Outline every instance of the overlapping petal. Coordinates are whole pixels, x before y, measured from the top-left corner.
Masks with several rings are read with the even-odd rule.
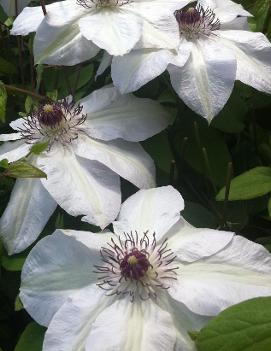
[[[27,144],[22,140],[15,140],[17,141],[5,142],[4,144],[0,145],[0,160],[6,159],[10,162],[16,161],[17,160],[25,156],[29,153],[30,149],[31,146]],[[10,137],[12,138],[13,133]]]
[[[48,178],[41,180],[44,186],[60,206],[71,215],[76,216],[83,215],[82,220],[90,222],[103,228],[109,224],[116,217],[120,207],[121,197],[120,193],[119,176],[98,162],[88,160],[75,156],[72,150],[59,148],[52,149],[49,154],[41,155],[38,160],[37,164],[47,175]]]
[[[0,219],[0,236],[7,249],[9,254],[13,254],[24,250],[36,240],[46,224],[48,220],[56,208],[57,204],[56,203],[42,185],[39,179],[24,179],[20,180],[17,180],[14,187],[8,204]]]

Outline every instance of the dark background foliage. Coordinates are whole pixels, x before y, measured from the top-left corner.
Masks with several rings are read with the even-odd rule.
[[[155,161],[157,168],[157,185],[172,184],[181,192],[185,200],[186,205],[183,215],[189,222],[198,227],[208,227],[234,231],[271,249],[271,203],[270,199],[271,185],[271,175],[267,179],[267,190],[262,192],[262,167],[267,174],[271,173],[271,96],[259,92],[236,81],[233,94],[221,113],[209,125],[205,120],[188,109],[177,96],[171,87],[167,72],[139,90],[135,95],[159,100],[176,118],[174,124],[162,133],[144,142],[143,145]],[[109,69],[95,81],[95,74],[100,60],[100,56],[88,62],[72,67],[33,66],[32,49],[33,36],[22,38],[9,36],[9,30],[13,22],[0,10],[1,31],[0,36],[0,79],[4,84],[31,91],[57,99],[72,93],[77,99],[106,84],[111,82]],[[0,245],[1,272],[0,279],[0,351],[40,351],[44,329],[33,322],[21,305],[17,296],[19,291],[21,267],[29,251],[9,257]],[[0,85],[0,133],[10,133],[9,122],[29,112],[39,101],[27,93],[11,90],[7,87],[7,103],[5,111],[5,89]],[[250,20],[251,28],[256,31],[262,31],[271,39],[271,6],[269,0],[242,0],[243,5],[256,16]],[[76,218],[71,217],[58,207],[41,236],[50,235],[56,228],[68,228],[98,230]],[[15,179],[0,176],[0,216],[7,203]],[[132,184],[122,181],[123,200],[136,191]],[[248,183],[248,189],[254,189],[253,195],[249,196],[241,189],[244,183]],[[237,193],[231,180],[240,175],[244,177],[237,184]],[[260,166],[261,171],[252,174],[246,172]],[[225,189],[217,195],[224,186]]]

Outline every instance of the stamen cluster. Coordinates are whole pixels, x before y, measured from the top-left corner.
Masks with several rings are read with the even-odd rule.
[[[46,141],[49,143],[49,149],[55,141],[64,145],[66,145],[78,138],[78,134],[80,130],[80,126],[85,122],[86,116],[82,112],[83,107],[79,104],[75,105],[75,102],[68,102],[65,98],[64,100],[55,102],[48,102],[44,104],[35,111],[32,112],[30,116],[22,118],[24,119],[23,125],[19,130],[23,138],[28,143],[32,144],[37,142]]]
[[[177,21],[179,25],[180,34],[186,36],[184,37],[188,40],[198,39],[201,36],[210,36],[214,30],[220,30],[220,21],[216,17],[215,13],[209,8],[205,9],[199,4],[195,7],[189,7],[188,9],[178,10],[174,13]]]
[[[95,266],[98,277],[97,285],[101,288],[107,291],[107,295],[129,295],[132,302],[139,298],[143,300],[151,298],[156,298],[160,289],[169,289],[171,285],[172,280],[176,280],[176,270],[179,268],[174,265],[174,261],[176,257],[168,246],[167,238],[161,244],[157,244],[155,233],[152,234],[152,240],[150,241],[147,231],[140,237],[137,231],[133,232],[125,233],[116,240],[112,238],[106,247],[102,247],[100,251],[103,264]]]
[[[104,8],[108,7],[110,8],[115,7],[119,7],[123,5],[127,4],[131,1],[129,0],[77,0],[77,4],[82,6],[85,8],[91,8],[94,6],[97,8]]]

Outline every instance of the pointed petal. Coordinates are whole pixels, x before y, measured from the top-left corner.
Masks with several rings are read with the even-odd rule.
[[[170,65],[168,69],[170,74],[171,82],[173,87],[177,93],[190,108],[210,121],[219,113],[226,103],[230,96],[234,85],[236,72],[236,62],[234,57],[229,50],[223,48],[217,39],[211,40],[200,40],[192,46],[192,50],[190,58],[183,67],[179,67]],[[180,45],[179,54],[182,49]]]
[[[23,36],[27,35],[32,32],[36,32],[36,31],[38,27],[41,23],[44,17],[44,15],[42,11],[42,9],[39,5],[39,7],[27,7],[23,9],[23,10],[13,23],[13,26],[10,33],[13,35],[23,35]]]
[[[232,241],[227,247],[210,257],[188,265],[184,265],[180,267],[180,274],[177,285],[170,290],[171,295],[177,300],[182,302],[195,313],[212,316],[217,314],[222,310],[232,305],[251,298],[271,295],[271,255],[265,248],[246,239],[240,236],[235,236]]]
[[[91,14],[79,20],[80,31],[85,38],[92,41],[99,47],[106,50],[111,55],[122,55],[132,50],[132,49],[140,38],[142,27],[142,21],[140,17],[126,11],[125,12],[125,6],[117,9],[102,9]]]
[[[170,233],[170,237],[168,241],[169,248],[171,247],[178,259],[183,262],[192,262],[215,254],[219,251],[227,246],[232,240],[234,233],[225,231],[221,231],[217,230],[200,228],[195,228],[190,225],[187,225],[183,220],[173,228],[171,228],[175,230]]]
[[[54,316],[46,333],[43,346],[43,351],[54,351],[58,350],[73,351],[83,351],[87,350],[85,347],[87,338],[92,327],[93,322],[97,317],[107,306],[111,304],[112,300],[109,296],[105,296],[104,291],[94,285],[92,286],[81,290],[66,301]]]
[[[142,351],[158,351],[173,350],[177,338],[175,328],[173,322],[169,313],[163,310],[151,300],[135,303],[130,303],[128,296],[127,298],[115,302],[110,306],[102,311],[97,317],[92,326],[86,345],[85,351],[112,351],[116,350],[129,351],[133,350]]]
[[[23,140],[16,140],[18,141],[10,142],[6,142],[0,146],[0,160],[7,159],[8,159],[9,162],[13,162],[25,156],[29,153],[31,145],[25,143]]]
[[[225,31],[219,31],[219,34],[223,41],[223,44],[232,51],[236,58],[237,62],[237,69],[236,78],[244,83],[253,87],[258,90],[271,94],[271,45],[267,38],[261,33],[255,33],[247,31],[235,30],[229,30]]]
[[[89,138],[89,137],[82,135],[78,140],[77,146],[74,152],[81,157],[91,160],[96,160],[102,163],[113,171],[140,188],[147,188],[155,186],[155,169],[154,164],[151,158],[144,150],[139,143],[133,143],[120,140],[116,140],[108,142],[104,142]]]
[[[104,228],[115,219],[119,211],[121,199],[120,198],[120,192],[119,177],[114,173],[100,163],[76,157],[73,152],[66,149],[56,148],[45,155],[41,155],[38,160],[38,167],[42,169],[47,175],[47,179],[41,180],[44,186],[60,206],[71,215],[75,216],[84,215],[82,220]]]
[[[99,260],[100,254],[98,250],[89,248],[73,238],[64,234],[59,230],[52,235],[46,237],[40,241],[31,251],[27,258],[22,271],[20,297],[28,313],[39,323],[46,326],[49,324],[53,316],[62,305],[71,296],[79,291],[83,288],[90,286],[96,281],[96,276],[93,265]]]
[[[122,233],[131,230],[135,231],[136,230],[140,233],[148,231],[151,234],[155,232],[157,240],[160,240],[163,236],[180,218],[180,212],[184,207],[184,202],[180,193],[171,186],[162,187],[146,190],[140,190],[125,201],[122,205],[118,219],[114,223],[114,230],[118,233]]]
[[[141,49],[143,50],[134,50],[128,54],[123,56],[114,57],[112,62],[111,69],[111,73],[113,82],[115,86],[119,89],[122,94],[135,91],[147,83],[161,74],[165,71],[171,59],[174,54],[171,51],[167,50]]]
[[[86,121],[82,127],[88,135],[96,139],[99,139],[107,141],[120,138],[129,141],[142,141],[158,133],[167,127],[171,120],[170,116],[159,103],[153,100],[149,99],[138,98],[132,95],[122,95],[110,105],[108,107],[96,112],[89,114]]]
[[[32,244],[39,236],[56,207],[57,206],[55,202],[41,184],[40,180],[34,179],[24,179],[22,180],[17,180],[14,187],[8,204],[0,220],[0,235],[9,254],[17,253],[22,251]]]

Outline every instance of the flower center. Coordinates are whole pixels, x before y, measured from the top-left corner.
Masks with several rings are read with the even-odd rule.
[[[86,120],[86,115],[82,114],[82,105],[75,105],[74,102],[69,102],[65,100],[50,103],[46,103],[37,110],[33,112],[30,116],[24,118],[23,126],[20,130],[23,139],[25,139],[27,143],[33,144],[37,142],[46,141],[49,143],[49,149],[53,143],[58,142],[65,146],[78,137],[78,133],[80,132],[80,125]]]
[[[93,6],[97,8],[110,8],[119,7],[129,3],[132,0],[77,0],[77,4],[82,6],[85,8],[92,8]]]
[[[152,240],[149,239],[148,232],[146,232],[140,237],[137,232],[125,233],[116,240],[112,238],[106,247],[102,247],[100,251],[103,264],[95,266],[98,277],[97,285],[106,291],[108,295],[129,295],[132,301],[139,298],[143,300],[150,298],[156,298],[159,290],[170,288],[172,280],[176,280],[176,271],[178,268],[174,263],[175,257],[168,245],[167,239],[160,244],[156,243],[155,232],[152,236]]]
[[[188,40],[193,40],[197,39],[201,36],[210,36],[214,30],[220,30],[220,21],[216,17],[215,13],[209,8],[205,9],[199,4],[195,7],[191,7],[184,9],[175,11],[175,16],[177,21],[179,25],[180,34],[184,36]]]

